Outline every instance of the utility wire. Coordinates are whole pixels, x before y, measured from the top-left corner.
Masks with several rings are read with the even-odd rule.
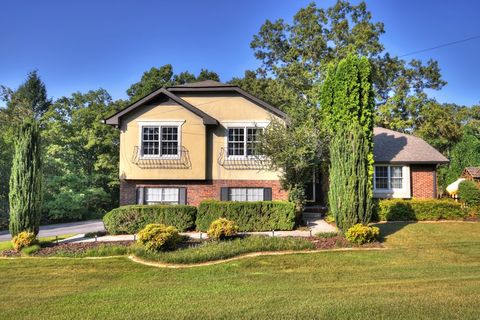
[[[475,36],[447,43],[432,47],[416,51],[415,51],[405,54],[399,56],[400,58],[403,57],[416,54],[425,52],[437,49],[461,43],[473,40],[478,39],[480,38],[480,35],[476,35],[478,36]]]

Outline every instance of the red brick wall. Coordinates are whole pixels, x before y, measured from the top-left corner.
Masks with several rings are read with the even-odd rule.
[[[288,194],[285,190],[281,189],[280,181],[276,180],[221,180],[199,181],[190,180],[180,181],[167,180],[169,181],[157,180],[150,181],[142,180],[122,180],[120,187],[120,205],[135,204],[136,200],[136,187],[160,187],[164,186],[181,187],[185,187],[187,190],[187,204],[197,206],[202,200],[213,199],[220,200],[220,187],[253,187],[272,188],[272,200],[288,200]]]
[[[411,176],[412,196],[414,198],[437,198],[437,190],[436,165],[410,165]]]

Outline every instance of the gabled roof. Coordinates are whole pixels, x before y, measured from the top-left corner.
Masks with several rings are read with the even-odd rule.
[[[473,178],[480,178],[480,167],[466,167],[464,170]]]
[[[212,117],[187,102],[164,88],[161,88],[140,99],[132,104],[123,109],[103,121],[107,124],[119,126],[120,117],[128,113],[141,106],[146,104],[154,99],[159,97],[163,95],[167,97],[186,108],[188,110],[202,118],[205,125],[217,125],[218,121]]]
[[[430,164],[441,164],[449,162],[447,158],[422,139],[414,136],[383,128],[375,127],[374,130],[374,159],[375,163],[407,163]]]
[[[256,97],[245,91],[239,87],[234,85],[226,84],[211,80],[207,80],[205,81],[197,82],[174,86],[167,87],[167,90],[171,92],[235,92],[239,94],[248,100],[256,104],[279,117],[283,119],[287,119],[287,114],[279,109]]]
[[[191,87],[189,88],[196,87],[234,87],[234,85],[225,84],[217,81],[211,80],[205,80],[203,81],[188,83],[183,84],[174,86],[170,86],[170,88],[174,88],[181,87],[179,88]]]
[[[162,95],[166,96],[202,118],[205,125],[217,125],[218,121],[212,117],[187,102],[175,94],[175,92],[236,92],[245,98],[283,119],[287,119],[287,115],[277,108],[254,96],[246,92],[237,86],[226,84],[211,80],[203,81],[161,88],[151,93],[128,106],[115,114],[104,120],[105,123],[111,125],[119,125],[119,121],[121,117],[137,108],[142,106]]]

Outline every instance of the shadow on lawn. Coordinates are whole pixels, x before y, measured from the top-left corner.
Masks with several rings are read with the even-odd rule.
[[[380,230],[380,241],[383,242],[385,241],[385,238],[397,232],[403,228],[410,224],[417,223],[414,221],[400,221],[398,222],[377,223],[372,225],[377,226]]]

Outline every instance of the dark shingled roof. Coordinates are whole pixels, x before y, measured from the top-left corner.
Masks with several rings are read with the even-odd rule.
[[[465,170],[471,177],[476,178],[480,178],[480,167],[466,167]]]
[[[233,85],[230,85],[218,82],[219,81],[209,80],[205,80],[203,81],[195,82],[172,86],[169,88],[180,87],[194,87],[198,88],[203,87],[233,87]]]
[[[449,162],[447,158],[422,139],[414,136],[383,128],[377,127],[374,130],[374,161],[377,163],[407,163],[440,164]]]

